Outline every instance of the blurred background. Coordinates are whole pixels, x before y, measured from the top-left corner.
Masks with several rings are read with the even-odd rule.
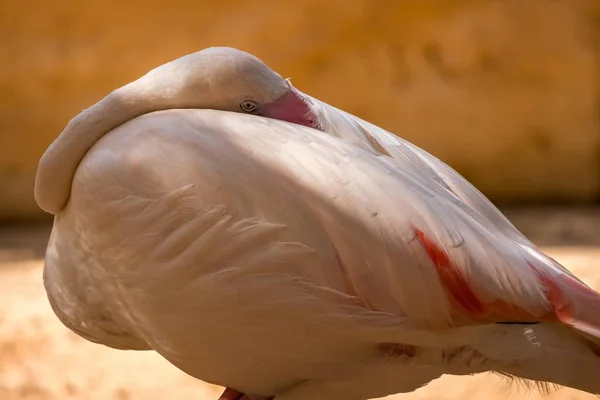
[[[294,1],[110,0],[85,2],[69,0],[0,0],[0,399],[213,399],[219,390],[189,378],[153,354],[120,352],[85,342],[61,326],[47,303],[41,281],[41,267],[52,220],[33,201],[33,182],[39,157],[72,117],[114,89],[175,58],[211,46],[232,46],[255,54],[305,92],[381,126],[409,140],[450,164],[493,200],[523,232],[596,289],[600,289],[600,31],[600,0],[300,0]],[[486,396],[524,398],[528,393],[495,377],[483,375],[470,378],[442,378],[420,391],[397,398],[445,400]],[[551,394],[552,399],[585,399],[593,397],[568,389]]]

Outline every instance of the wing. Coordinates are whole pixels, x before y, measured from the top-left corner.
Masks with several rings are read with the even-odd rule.
[[[452,168],[437,158],[422,149],[399,137],[377,126],[348,113],[309,96],[305,96],[309,97],[325,132],[342,138],[348,142],[382,156],[388,156],[394,159],[394,163],[405,170],[420,176],[432,185],[439,185],[458,197],[467,205],[490,221],[501,232],[522,243],[530,243],[496,207],[477,189]]]
[[[172,190],[191,184],[198,186],[196,193],[207,204],[223,204],[234,219],[252,218],[286,227],[287,240],[326,255],[318,268],[298,270],[291,262],[274,265],[286,276],[297,274],[317,287],[352,296],[366,309],[410,318],[424,326],[444,326],[486,322],[560,320],[595,335],[598,325],[598,295],[538,250],[524,244],[524,239],[507,221],[503,229],[442,184],[432,184],[436,174],[417,172],[429,168],[429,163],[412,161],[421,156],[407,146],[386,144],[389,151],[402,152],[410,168],[400,168],[393,158],[376,156],[371,152],[311,129],[266,118],[206,110],[175,110],[150,114],[134,120],[152,127],[153,134],[170,143],[174,150],[155,157],[153,178],[142,180],[145,187],[150,180],[157,188],[168,184]],[[173,126],[185,128],[189,133],[179,136]],[[128,153],[128,159],[144,151],[140,150]]]
[[[323,131],[376,155],[418,181],[427,188],[435,191],[439,197],[452,203],[461,210],[460,215],[469,215],[469,224],[475,221],[484,228],[485,234],[474,241],[487,241],[487,245],[480,243],[483,247],[471,249],[470,255],[462,254],[463,262],[478,264],[471,256],[479,257],[479,265],[469,272],[465,271],[450,274],[448,267],[444,267],[445,272],[440,275],[447,289],[454,293],[454,299],[471,311],[482,308],[475,299],[479,297],[469,289],[469,283],[462,278],[468,276],[474,277],[478,268],[491,268],[498,274],[505,274],[503,270],[484,260],[492,254],[485,254],[490,251],[499,252],[495,257],[505,257],[516,249],[517,254],[527,254],[525,263],[517,261],[515,265],[524,268],[523,273],[533,268],[535,275],[539,274],[538,268],[559,274],[561,283],[581,301],[588,304],[588,313],[582,304],[577,306],[561,292],[553,282],[542,275],[543,286],[554,308],[564,310],[557,314],[564,321],[598,337],[597,326],[591,310],[598,311],[587,299],[595,298],[597,294],[590,294],[589,289],[584,283],[556,261],[540,252],[484,195],[452,168],[429,153],[389,132],[359,118],[306,95],[318,117]],[[435,264],[439,264],[439,254],[444,254],[444,243],[433,244],[424,234],[419,233],[420,242],[426,247]],[[457,225],[450,220],[457,215],[437,215],[447,223]],[[492,242],[485,238],[490,235],[501,242],[495,242],[496,250],[491,249]],[[501,315],[513,307],[503,303],[499,306],[504,310]],[[443,260],[442,264],[452,265],[451,271],[456,266],[452,260]],[[482,280],[478,285],[486,285]],[[514,292],[512,296],[517,296],[519,292]],[[513,309],[508,314],[515,314]],[[528,257],[537,260],[532,262]]]
[[[478,213],[496,228],[497,232],[503,234],[521,245],[528,251],[537,253],[537,247],[518,230],[494,204],[475,187],[452,168],[431,154],[407,141],[377,126],[319,100],[304,94],[307,98],[321,123],[323,131],[384,158],[391,158],[393,164],[415,176],[419,176],[427,185],[443,188],[451,195],[458,197],[465,206],[469,208],[469,212]],[[551,258],[547,260],[555,267],[568,274],[568,270]]]

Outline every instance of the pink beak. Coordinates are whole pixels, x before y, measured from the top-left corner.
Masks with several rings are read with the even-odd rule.
[[[320,125],[317,117],[310,105],[310,100],[305,97],[302,93],[297,90],[289,83],[290,90],[284,95],[272,102],[262,106],[257,115],[259,115],[298,124],[317,129],[319,129]]]

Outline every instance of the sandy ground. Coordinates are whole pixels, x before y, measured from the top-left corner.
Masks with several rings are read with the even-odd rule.
[[[137,399],[216,399],[220,388],[201,383],[177,370],[157,355],[150,352],[123,352],[86,342],[62,326],[52,312],[46,300],[41,280],[42,260],[50,228],[46,226],[30,227],[0,227],[0,400],[75,399],[97,400],[102,399],[130,400]],[[507,213],[522,231],[594,288],[600,289],[600,209],[594,210],[515,210]],[[505,399],[592,400],[594,396],[568,389],[562,389],[547,396],[527,391],[488,373],[471,377],[444,377],[413,393],[390,397],[390,399],[444,400],[475,399]]]

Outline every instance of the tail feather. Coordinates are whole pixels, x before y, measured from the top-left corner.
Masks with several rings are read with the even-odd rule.
[[[567,326],[556,322],[525,326],[509,325],[498,325],[494,328],[492,336],[486,334],[479,343],[474,343],[474,347],[483,354],[496,361],[493,368],[494,372],[511,377],[519,382],[523,379],[529,380],[526,385],[531,388],[537,388],[544,392],[554,384],[573,388],[594,394],[600,394],[600,382],[598,378],[600,371],[600,357],[590,348],[589,343],[584,337]],[[549,385],[542,383],[546,381]]]
[[[553,278],[547,277],[541,277],[548,290],[547,298],[551,305],[558,320],[563,323],[587,335],[591,336],[593,341],[600,345],[600,294],[581,282],[567,274],[562,274]]]
[[[510,389],[515,385],[518,389],[521,388],[527,391],[534,391],[540,393],[545,396],[548,396],[555,392],[559,391],[561,388],[561,386],[555,383],[551,383],[549,382],[532,380],[525,378],[519,377],[503,371],[492,371],[492,373],[506,380]]]

